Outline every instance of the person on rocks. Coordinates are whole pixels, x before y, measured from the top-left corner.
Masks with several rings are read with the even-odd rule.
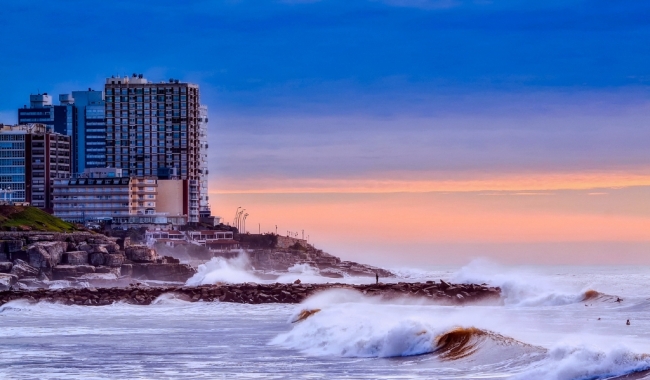
[[[378,272],[376,272],[376,283],[378,286],[379,275],[378,277]]]

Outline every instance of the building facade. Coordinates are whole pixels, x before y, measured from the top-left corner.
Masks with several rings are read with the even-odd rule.
[[[90,89],[87,91],[73,91],[71,97],[74,104],[76,118],[73,129],[74,159],[74,173],[82,173],[88,168],[102,168],[106,167],[106,133],[105,106],[104,95],[102,91],[94,91]]]
[[[60,178],[69,178],[71,174],[71,143],[70,136],[54,133],[45,132],[43,133],[31,133],[29,136],[31,140],[31,145],[27,151],[28,168],[26,180],[27,196],[26,201],[33,206],[41,208],[52,213],[53,203],[53,195],[52,193],[54,181]]]
[[[49,131],[49,127],[42,124],[31,124],[29,125],[4,126],[0,127],[0,181],[1,199],[16,202],[28,202],[32,205],[48,211],[52,210],[52,187],[55,179],[70,177],[70,137]]]
[[[119,77],[107,78],[105,86],[106,147],[106,166],[124,169],[125,175],[137,177],[157,176],[161,173],[175,172],[175,178],[188,181],[187,193],[183,195],[187,203],[189,222],[198,224],[202,202],[204,209],[208,209],[207,198],[207,108],[201,109],[199,89],[198,85],[171,80],[167,82],[157,83],[148,82],[142,75],[134,75],[130,77]]]
[[[54,200],[54,215],[69,222],[80,223],[103,221],[110,221],[113,226],[122,228],[137,227],[143,227],[172,228],[187,224],[187,215],[174,215],[158,210],[158,179],[154,177],[123,177],[123,170],[115,168],[96,168],[87,170],[80,175],[65,179],[60,179],[54,182],[53,194]]]

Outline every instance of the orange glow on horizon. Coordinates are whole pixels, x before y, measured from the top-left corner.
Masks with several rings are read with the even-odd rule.
[[[632,172],[565,173],[518,174],[514,175],[477,175],[470,178],[412,179],[388,179],[384,180],[361,178],[342,179],[258,178],[241,180],[225,178],[213,180],[210,192],[223,194],[290,193],[407,193],[440,192],[514,191],[522,195],[544,195],[547,191],[560,190],[578,190],[650,186],[650,169]]]

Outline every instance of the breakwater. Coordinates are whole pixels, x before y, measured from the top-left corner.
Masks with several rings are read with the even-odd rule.
[[[202,301],[211,302],[217,301],[253,304],[268,303],[299,303],[312,294],[329,289],[353,289],[370,296],[382,296],[387,298],[400,297],[418,297],[442,303],[459,304],[490,299],[497,300],[500,295],[500,288],[473,284],[452,284],[442,281],[438,282],[428,281],[429,282],[361,285],[352,285],[335,283],[321,284],[303,284],[299,283],[289,284],[257,284],[253,283],[192,286],[167,286],[153,287],[133,285],[121,288],[75,288],[4,291],[0,292],[0,305],[14,300],[23,299],[33,302],[52,302],[71,305],[107,305],[117,302],[123,302],[140,305],[148,305],[164,294],[172,294],[181,299],[192,302]]]

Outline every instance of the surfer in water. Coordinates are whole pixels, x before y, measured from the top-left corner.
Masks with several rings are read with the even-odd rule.
[[[629,325],[627,326],[631,325],[631,324],[629,319],[627,319],[626,325]]]

